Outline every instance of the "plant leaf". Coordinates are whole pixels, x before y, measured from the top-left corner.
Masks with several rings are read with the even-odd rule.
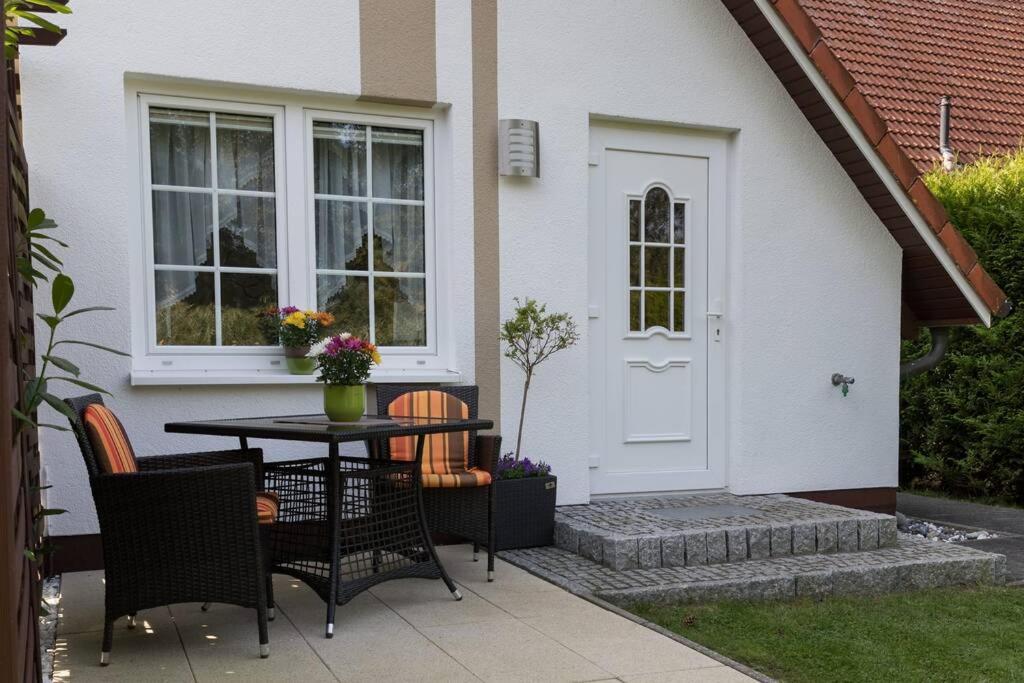
[[[11,411],[12,415],[17,419],[27,424],[32,427],[37,427],[38,425],[29,417],[16,408],[12,408]]]
[[[46,403],[56,410],[61,413],[70,420],[77,420],[77,416],[72,408],[57,397],[45,391],[41,391],[39,394]]]
[[[55,277],[52,284],[51,295],[54,311],[58,315],[63,311],[71,300],[74,294],[74,281],[68,276],[62,273]]]
[[[50,362],[57,367],[77,377],[80,375],[80,369],[72,362],[64,358],[51,355],[43,355],[42,358]]]
[[[38,511],[37,517],[57,515],[68,513],[66,509],[57,509],[43,508]]]
[[[37,314],[37,317],[42,320],[52,329],[56,327],[60,324],[61,318],[54,315]]]
[[[62,344],[67,344],[80,345],[94,348],[115,354],[127,357],[131,354],[110,347],[90,342],[75,340],[60,340],[55,342],[53,346],[55,347]]]
[[[64,432],[71,431],[68,427],[66,427],[50,423],[43,423],[41,422],[37,424],[39,428],[46,428]]]
[[[49,249],[42,245],[37,243],[33,242],[31,246],[33,250],[38,252],[45,256],[52,261],[58,264],[63,265],[63,260],[53,254]]]
[[[94,306],[75,310],[61,316],[61,320],[80,314],[95,311],[112,311],[117,309],[112,307],[102,306]]]
[[[111,395],[110,392],[94,384],[78,379],[70,377],[55,376],[55,377],[50,378],[54,380],[62,380],[96,392]]]

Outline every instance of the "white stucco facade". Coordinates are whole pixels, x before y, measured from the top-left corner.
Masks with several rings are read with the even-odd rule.
[[[711,128],[728,136],[727,294],[724,303],[726,482],[731,492],[748,493],[895,486],[897,478],[900,249],[719,1],[574,3],[520,0],[498,3],[498,115],[538,120],[543,153],[540,179],[501,179],[499,201],[502,314],[507,316],[514,296],[530,296],[574,315],[584,335],[579,345],[543,365],[532,389],[523,452],[551,463],[559,477],[559,504],[589,500],[588,255],[588,142],[591,120],[616,118],[680,128]],[[32,204],[47,209],[73,247],[66,263],[77,284],[76,304],[115,306],[117,312],[80,317],[68,330],[75,337],[129,349],[134,298],[143,295],[132,277],[131,231],[138,230],[138,155],[131,138],[134,88],[194,90],[195,96],[300,101],[311,107],[349,109],[360,92],[358,1],[319,3],[314,21],[282,22],[277,8],[247,1],[161,3],[147,0],[121,5],[82,1],[65,23],[69,33],[58,49],[28,51],[22,63],[26,148],[31,170]],[[471,27],[468,1],[437,1],[437,86],[436,131],[437,223],[448,269],[438,301],[448,333],[450,362],[464,382],[473,383],[473,173]],[[90,380],[107,388],[139,455],[230,447],[229,440],[166,435],[164,421],[320,410],[318,385],[131,386],[131,360],[83,350],[77,354]],[[97,529],[84,467],[70,434],[45,431],[41,439],[52,504],[72,511],[51,522],[54,534],[89,534]],[[521,374],[507,362],[502,369],[502,427],[509,442],[517,425]],[[846,399],[828,382],[833,371],[855,376],[857,382]],[[268,459],[300,451],[301,447],[263,442]]]

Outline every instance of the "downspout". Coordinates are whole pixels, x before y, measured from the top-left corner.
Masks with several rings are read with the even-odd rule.
[[[929,329],[931,337],[931,348],[925,356],[900,364],[900,378],[903,380],[915,375],[928,371],[936,367],[946,354],[949,342],[949,328],[943,327],[934,327]]]
[[[946,354],[949,343],[949,329],[942,327],[933,327],[929,329],[931,340],[931,348],[923,357],[900,364],[900,376],[901,380],[930,370],[937,366]],[[950,95],[943,95],[939,102],[939,152],[941,156],[942,167],[947,173],[955,170],[955,158],[950,142],[951,100]]]

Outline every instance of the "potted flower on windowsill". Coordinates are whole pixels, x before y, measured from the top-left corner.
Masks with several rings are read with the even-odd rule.
[[[334,317],[330,313],[310,310],[301,310],[290,305],[277,311],[277,332],[280,343],[284,349],[287,366],[291,374],[310,375],[317,369],[314,359],[309,356],[310,347],[319,341],[328,327],[334,323]],[[268,311],[264,316],[270,316]]]
[[[528,394],[537,367],[557,352],[575,345],[580,338],[576,325],[570,314],[547,314],[546,306],[528,298],[522,303],[517,297],[512,317],[502,324],[500,334],[505,356],[522,369],[525,375],[515,450],[501,457],[496,465],[494,475],[496,543],[498,550],[546,545],[553,543],[553,535],[557,480],[546,463],[521,456],[522,439]]]
[[[348,333],[343,333],[325,339],[313,345],[308,352],[308,356],[315,364],[320,373],[316,380],[324,384],[324,411],[330,421],[337,422],[354,422],[359,420],[365,412],[365,385],[369,378],[372,367],[381,363],[381,358],[374,344]]]

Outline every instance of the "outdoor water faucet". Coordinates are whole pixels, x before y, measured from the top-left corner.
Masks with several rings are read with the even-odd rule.
[[[841,387],[842,397],[846,397],[849,392],[849,387],[855,383],[855,378],[850,376],[846,376],[841,373],[834,373],[831,377],[831,382],[834,386]]]

